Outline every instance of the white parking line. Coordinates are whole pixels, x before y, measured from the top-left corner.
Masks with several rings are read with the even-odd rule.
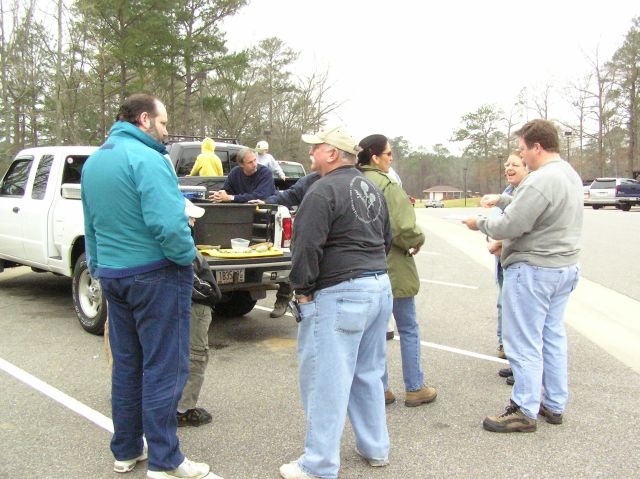
[[[478,359],[481,359],[499,363],[502,364],[508,364],[508,361],[500,358],[483,354],[452,347],[447,346],[425,341],[421,341],[422,346],[440,350],[454,353]],[[255,308],[266,312],[270,312],[273,308],[268,308],[260,305],[256,305]],[[399,337],[395,335],[394,339],[399,341]],[[287,312],[286,315],[292,317],[291,314]]]
[[[456,283],[445,282],[420,278],[420,282],[435,284],[449,286],[461,288],[472,289],[478,289],[478,286],[473,286]]]
[[[253,308],[256,309],[258,309],[263,311],[270,312],[274,309],[272,308],[265,307],[263,306],[257,305]],[[293,317],[292,314],[287,311],[285,314],[286,316]]]
[[[424,341],[420,341],[422,346],[454,353],[471,357],[490,361],[495,362],[502,364],[509,364],[508,361],[500,358],[483,354],[452,347],[441,345],[435,343]],[[393,340],[400,341],[399,337],[395,336]]]
[[[5,360],[0,357],[0,368],[12,376],[61,404],[76,413],[86,418],[97,425],[112,433],[114,432],[112,420],[107,417],[66,394]]]

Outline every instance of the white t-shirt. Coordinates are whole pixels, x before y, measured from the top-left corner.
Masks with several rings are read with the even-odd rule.
[[[257,152],[257,161],[258,163],[267,167],[280,178],[284,179],[285,175],[280,165],[271,154],[267,153],[261,154]]]

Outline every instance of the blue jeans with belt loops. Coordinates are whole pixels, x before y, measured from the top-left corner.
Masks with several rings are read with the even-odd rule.
[[[109,330],[113,358],[112,379],[112,415],[115,429],[110,448],[117,460],[127,460],[137,457],[143,450],[143,433],[148,441],[149,471],[164,471],[176,468],[183,462],[184,457],[180,450],[177,432],[176,409],[188,375],[190,314],[193,267],[172,265],[145,273],[123,278],[101,278],[101,284],[108,300]]]
[[[503,334],[504,348],[514,375],[515,384],[512,390],[512,399],[528,417],[536,419],[541,401],[553,412],[560,413],[564,411],[568,397],[567,352],[567,341],[564,320],[564,314],[570,293],[577,287],[579,276],[579,266],[575,265],[557,268],[549,268],[539,267],[520,262],[509,266],[504,270],[503,303]]]
[[[298,336],[299,379],[307,427],[304,453],[297,461],[300,468],[309,474],[327,479],[336,479],[340,465],[340,443],[347,412],[355,434],[357,449],[368,458],[388,459],[389,441],[385,415],[384,392],[381,379],[385,369],[386,353],[385,331],[392,304],[391,289],[387,273],[347,281],[315,292],[313,301],[300,305],[302,320],[299,325]]]
[[[420,331],[416,316],[415,297],[397,298],[393,297],[393,313],[400,338],[400,344],[402,363],[403,380],[406,391],[416,391],[421,389],[424,383],[424,373],[421,364],[421,354]],[[385,366],[385,372],[382,379],[385,391],[389,390],[388,379],[388,371]]]

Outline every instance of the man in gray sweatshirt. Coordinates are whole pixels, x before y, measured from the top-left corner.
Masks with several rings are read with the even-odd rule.
[[[537,415],[542,415],[550,424],[560,424],[568,396],[567,375],[567,343],[564,322],[564,313],[570,294],[576,287],[579,276],[578,256],[583,217],[583,196],[581,179],[572,167],[560,157],[558,133],[554,125],[546,120],[534,120],[525,124],[518,132],[520,154],[531,172],[517,188],[513,197],[502,195],[487,195],[481,200],[484,207],[499,206],[505,213],[497,217],[473,217],[463,221],[471,230],[479,230],[492,238],[504,240],[501,259],[504,270],[503,313],[503,332],[504,348],[511,365],[515,380],[510,402],[503,414],[484,418],[484,429],[495,432],[535,432]]]

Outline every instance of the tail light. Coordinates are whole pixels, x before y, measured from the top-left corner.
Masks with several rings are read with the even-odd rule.
[[[284,248],[289,248],[291,244],[292,234],[292,218],[284,218],[282,225],[282,242],[281,246]]]

